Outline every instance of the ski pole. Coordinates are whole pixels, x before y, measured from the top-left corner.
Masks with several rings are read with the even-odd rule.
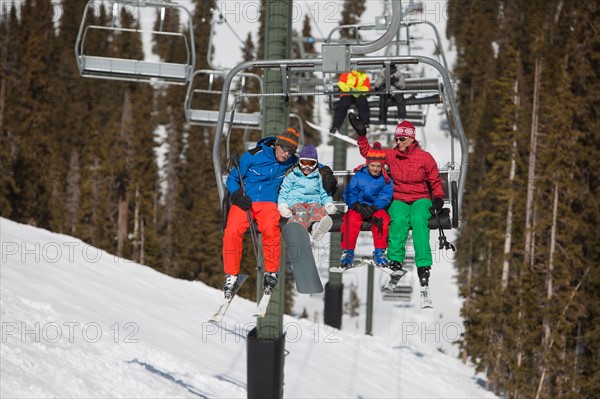
[[[438,240],[439,238],[439,249],[447,249],[445,250],[451,249],[456,252],[454,245],[448,242],[442,228],[440,221],[439,214],[436,209],[435,214],[440,234]]]
[[[440,234],[438,238],[439,242],[439,249],[447,249],[445,250],[451,249],[456,252],[454,245],[448,242],[442,228],[440,221],[439,214],[441,211],[439,212],[435,209],[435,214],[438,227]],[[434,201],[432,188],[429,182],[425,181],[432,203]]]

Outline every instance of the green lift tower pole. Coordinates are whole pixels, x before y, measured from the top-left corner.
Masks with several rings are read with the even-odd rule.
[[[247,351],[247,388],[248,398],[281,398],[283,394],[283,379],[285,338],[283,332],[283,316],[285,304],[285,245],[282,241],[282,253],[279,274],[279,281],[274,291],[267,314],[261,319],[257,319],[257,327],[249,333]],[[262,2],[265,28],[265,60],[289,59],[291,54],[291,25],[292,0],[266,0]],[[280,96],[265,96],[262,113],[264,124],[263,136],[277,135],[285,130],[289,121],[289,108],[288,99]],[[263,77],[265,93],[283,93],[282,71],[266,69]],[[263,273],[259,272],[256,296],[260,299],[262,292]]]
[[[342,273],[330,273],[328,281],[325,286],[324,317],[324,323],[335,328],[341,329],[343,309],[343,292]],[[347,143],[338,139],[334,139],[333,170],[342,170],[346,169],[347,157]],[[341,254],[341,249],[340,245],[341,237],[341,232],[330,232],[331,239],[330,243],[329,266],[332,267],[338,265]],[[345,122],[341,130],[347,133],[347,122]]]
[[[291,22],[290,13],[292,9],[292,0],[268,0],[263,3],[265,8],[263,9],[265,25],[265,60],[290,59],[291,50]],[[283,315],[285,300],[285,257],[282,256],[279,281],[274,292],[268,312],[264,318],[258,320],[257,327],[258,338],[272,340],[279,339],[282,334]],[[268,136],[280,134],[287,128],[289,120],[289,107],[285,98],[281,96],[265,96],[262,113],[264,124],[263,136]],[[283,93],[283,88],[281,71],[266,69],[263,76],[264,84],[264,92],[269,93]],[[262,291],[262,276],[259,276],[259,290]],[[282,255],[284,249],[282,245]]]

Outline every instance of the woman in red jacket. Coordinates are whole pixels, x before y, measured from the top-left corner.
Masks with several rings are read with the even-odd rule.
[[[436,162],[430,154],[422,149],[415,137],[416,131],[414,125],[408,121],[404,121],[397,125],[395,132],[396,147],[384,149],[394,187],[393,201],[388,210],[391,220],[389,231],[389,240],[387,256],[389,261],[389,267],[393,270],[400,270],[406,254],[406,243],[411,226],[416,264],[421,286],[427,286],[432,262],[432,256],[429,242],[430,234],[428,223],[430,216],[440,212],[444,204],[443,200],[444,194]],[[351,113],[349,117],[350,123],[358,133],[358,143],[361,155],[365,156],[372,148],[366,137],[367,130],[361,120]],[[432,203],[429,187],[434,198]]]

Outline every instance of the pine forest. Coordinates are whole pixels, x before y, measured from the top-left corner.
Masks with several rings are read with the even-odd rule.
[[[593,398],[600,392],[600,242],[596,231],[600,224],[600,4],[594,1],[548,0],[447,0],[447,37],[458,55],[453,70],[462,122],[470,145],[462,219],[458,232],[457,279],[463,299],[464,336],[461,342],[461,355],[487,376],[490,390],[506,398]],[[183,107],[186,87],[80,78],[73,52],[85,1],[62,1],[60,14],[52,0],[26,0],[21,3],[3,2],[0,14],[0,216],[77,237],[87,243],[178,278],[200,280],[217,288],[223,284],[221,214],[212,161],[213,128],[187,124]],[[209,68],[211,0],[199,0],[192,12],[197,69]],[[95,41],[94,46],[111,54],[125,53],[144,55],[140,37],[114,33],[109,41]],[[261,19],[256,44],[250,34],[244,40],[240,62],[262,58],[265,21]],[[152,42],[154,55],[163,59],[183,57],[168,41],[158,37]],[[298,97],[289,109],[303,119],[312,119],[315,98]],[[110,11],[101,6],[93,17],[99,25],[106,24]],[[123,27],[138,29],[132,16],[124,12],[119,19]],[[238,105],[244,112],[259,111],[259,104],[253,99]],[[320,134],[306,128],[307,143],[319,144]],[[232,146],[243,153],[242,134],[232,135]],[[255,263],[252,256],[244,256],[242,269],[253,270]],[[253,297],[255,280],[244,286],[242,296]],[[310,19],[306,15],[300,35],[310,36]],[[179,25],[178,17],[167,14],[163,23]],[[365,2],[358,1],[360,10],[343,18],[359,18]],[[252,244],[248,236],[243,253],[252,255]],[[218,102],[205,99],[207,108],[218,109]],[[311,44],[303,43],[303,52],[315,52]]]

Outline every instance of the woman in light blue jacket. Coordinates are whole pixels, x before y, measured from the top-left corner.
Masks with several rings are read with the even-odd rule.
[[[336,212],[332,196],[328,194],[323,187],[321,176],[318,167],[318,155],[314,146],[307,144],[300,154],[298,164],[286,175],[281,186],[278,199],[278,208],[282,217],[289,218],[288,222],[294,222],[302,224],[311,232],[312,239],[315,243],[331,229],[333,222],[329,215]]]

